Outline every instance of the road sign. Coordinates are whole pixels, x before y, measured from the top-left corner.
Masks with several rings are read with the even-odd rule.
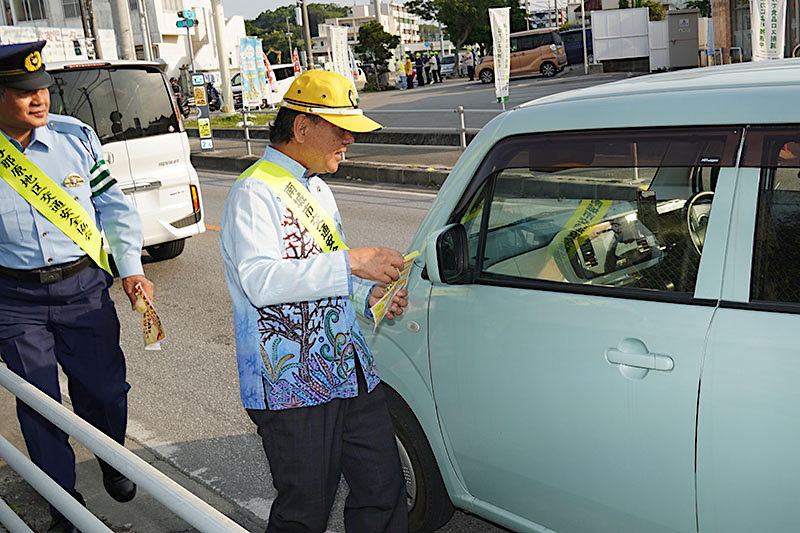
[[[176,27],[181,28],[188,28],[194,26],[197,22],[193,19],[181,19],[176,22]]]
[[[178,17],[190,19],[195,19],[196,15],[194,10],[183,10],[178,12]]]

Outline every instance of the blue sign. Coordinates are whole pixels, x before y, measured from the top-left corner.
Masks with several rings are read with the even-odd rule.
[[[183,10],[179,12],[178,11],[178,16],[184,18],[191,19],[195,19],[196,15],[194,10]]]
[[[192,77],[192,84],[195,86],[201,86],[205,85],[204,79],[204,75],[202,74],[193,74]]]
[[[176,22],[176,26],[179,28],[188,28],[194,26],[196,22],[194,19],[181,19]]]

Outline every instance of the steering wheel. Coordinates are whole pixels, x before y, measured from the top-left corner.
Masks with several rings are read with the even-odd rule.
[[[709,219],[710,203],[714,195],[714,191],[703,191],[694,195],[686,202],[685,209],[686,214],[685,219],[689,235],[695,250],[699,255],[702,254],[702,250]],[[702,200],[703,204],[699,204]]]

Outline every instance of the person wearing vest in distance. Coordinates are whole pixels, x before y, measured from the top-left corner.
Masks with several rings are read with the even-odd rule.
[[[103,252],[101,230],[105,232],[126,293],[134,306],[137,282],[152,298],[153,284],[144,277],[141,262],[142,232],[138,212],[126,199],[107,169],[98,137],[90,127],[73,118],[49,113],[51,76],[46,72],[41,55],[45,41],[0,46],[0,229],[0,357],[10,369],[59,402],[61,397],[58,378],[58,364],[67,377],[74,412],[122,445],[127,423],[127,390],[124,357],[119,344],[119,322],[107,289],[113,284],[107,255]],[[66,434],[23,403],[17,402],[17,414],[31,460],[81,503],[83,499],[75,489],[75,458]],[[100,461],[104,488],[115,500],[123,502],[133,499],[137,486],[109,465]],[[51,505],[52,520],[48,532],[75,532],[75,527]]]
[[[276,492],[266,532],[324,532],[341,474],[351,488],[345,503],[344,522],[349,533],[407,532],[406,488],[384,394],[375,364],[356,319],[356,308],[370,316],[369,308],[384,294],[386,284],[397,279],[404,260],[401,252],[381,247],[348,249],[344,241],[341,218],[331,191],[318,174],[335,172],[348,146],[354,142],[353,132],[370,132],[382,127],[358,110],[350,81],[337,73],[309,69],[293,82],[270,129],[270,143],[261,159],[243,173],[230,190],[222,216],[220,242],[227,284],[232,297],[241,400],[262,439]],[[394,297],[388,319],[401,314],[408,294],[404,289]]]

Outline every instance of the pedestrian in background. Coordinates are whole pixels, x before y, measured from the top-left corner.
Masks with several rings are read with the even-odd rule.
[[[408,87],[410,89],[414,87],[414,68],[411,59],[410,52],[405,58],[404,68]]]
[[[417,84],[420,88],[425,85],[424,69],[422,55],[417,51],[415,58],[415,68],[417,80]]]
[[[127,384],[124,356],[119,344],[119,321],[108,290],[113,280],[99,233],[103,230],[122,281],[122,287],[133,306],[136,300],[135,286],[139,283],[152,299],[154,285],[144,276],[141,262],[142,230],[138,212],[124,196],[103,159],[103,149],[95,132],[87,125],[71,117],[49,114],[51,76],[46,72],[41,55],[45,41],[0,46],[0,147],[4,160],[0,172],[0,260],[0,355],[8,368],[57,401],[61,400],[58,371],[59,364],[66,376],[74,413],[123,445],[127,420]],[[31,460],[79,502],[85,502],[76,489],[75,457],[66,434],[24,403],[17,402],[18,418]],[[137,486],[108,464],[100,461],[104,487],[110,496],[121,503],[133,499]],[[48,532],[76,532],[76,528],[51,505],[52,520]]]
[[[405,71],[405,67],[401,58],[395,62],[395,74],[400,84],[400,89],[404,90],[407,88]]]
[[[429,54],[427,51],[423,53],[423,63],[425,74],[426,83],[430,84],[434,83],[434,82],[431,76],[431,59]]]
[[[404,261],[401,252],[381,247],[347,249],[342,232],[342,222],[332,192],[318,174],[335,172],[348,146],[354,141],[352,132],[369,132],[382,127],[357,109],[350,81],[333,71],[307,70],[292,83],[270,128],[270,144],[259,161],[244,172],[231,188],[221,217],[220,246],[233,307],[241,399],[262,440],[278,494],[271,507],[267,532],[324,532],[342,473],[351,490],[345,501],[344,520],[347,532],[407,533],[408,529],[406,488],[387,404],[375,364],[356,319],[356,307],[366,314],[385,292],[385,284],[397,279]],[[407,293],[404,289],[391,301],[390,319],[402,311]]]
[[[467,53],[464,63],[467,69],[467,75],[470,81],[474,81],[475,67],[475,61],[474,56],[470,48]]]
[[[432,63],[432,70],[434,81],[434,83],[441,83],[442,79],[441,78],[441,61],[438,52],[434,51],[431,61]]]

